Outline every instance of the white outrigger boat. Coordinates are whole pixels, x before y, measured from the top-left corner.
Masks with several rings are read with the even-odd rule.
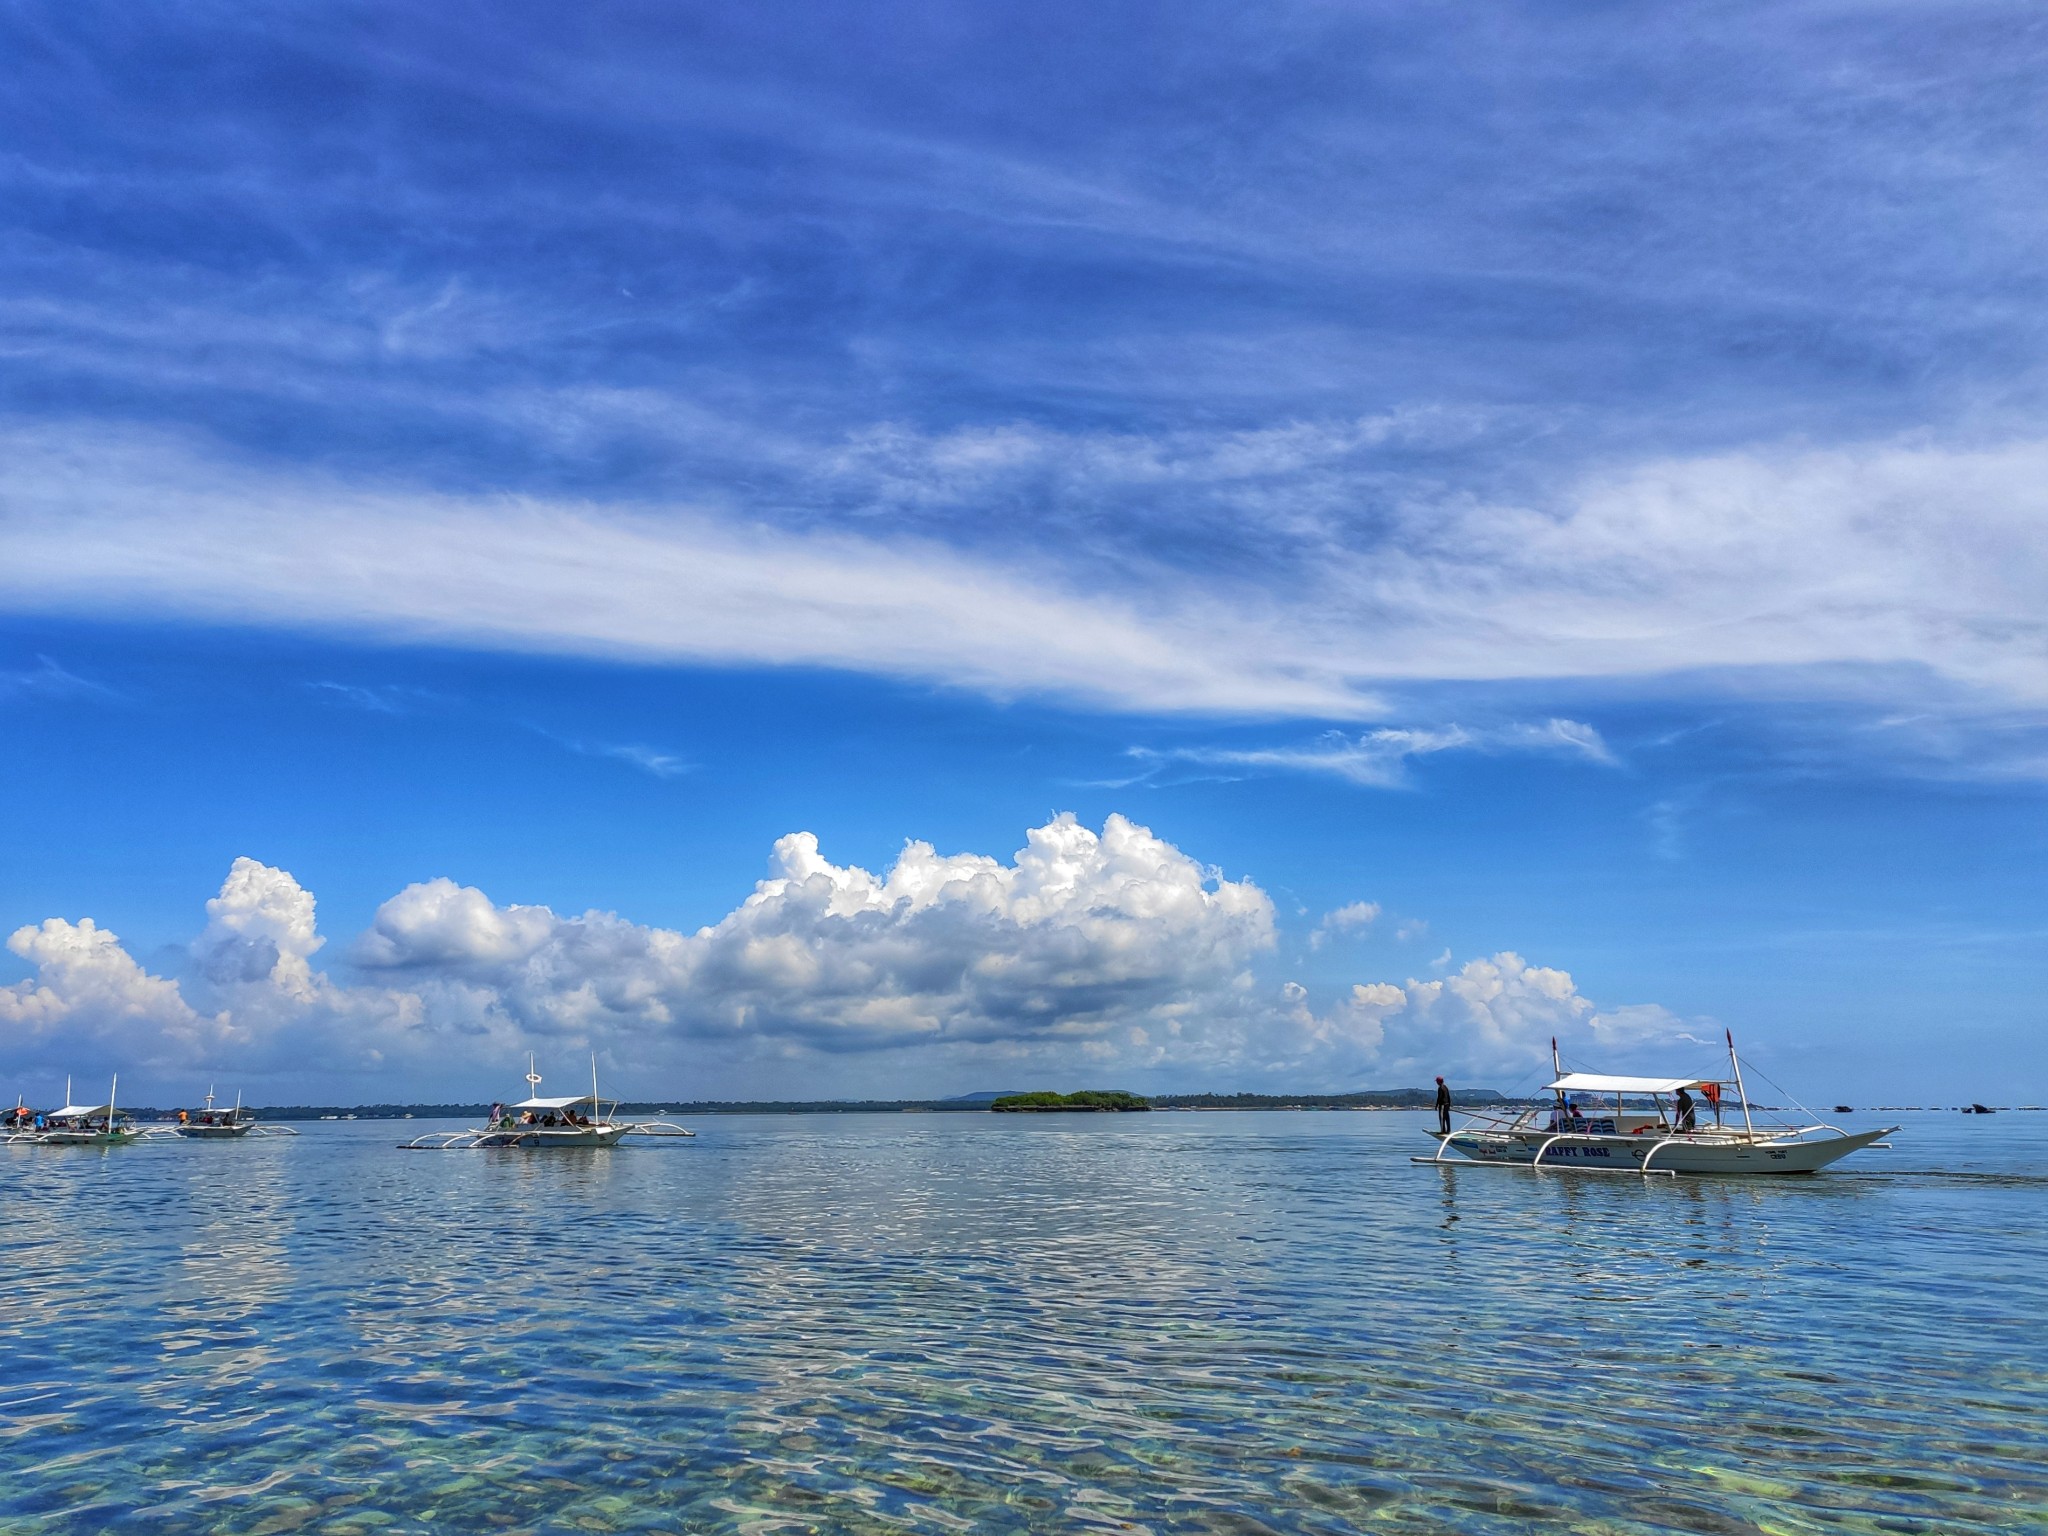
[[[176,1123],[168,1128],[180,1139],[211,1140],[296,1136],[298,1131],[288,1126],[262,1124],[253,1113],[242,1106],[239,1093],[232,1109],[215,1109],[215,1092],[210,1088],[201,1110],[179,1110]]]
[[[494,1105],[487,1125],[480,1129],[424,1134],[400,1145],[403,1150],[460,1150],[506,1148],[610,1148],[628,1135],[689,1138],[696,1133],[666,1120],[618,1121],[619,1100],[605,1101],[599,1097],[595,1057],[592,1061],[592,1088],[588,1094],[553,1097],[538,1096],[541,1079],[530,1056],[526,1080],[531,1091],[528,1098],[517,1103]]]
[[[1730,1079],[1656,1078],[1562,1071],[1553,1039],[1552,1105],[1513,1113],[1480,1111],[1451,1132],[1432,1131],[1439,1144],[1433,1157],[1412,1160],[1454,1166],[1473,1164],[1657,1174],[1812,1174],[1864,1147],[1881,1146],[1897,1125],[1855,1134],[1816,1119],[1808,1124],[1760,1121],[1746,1096],[1731,1034],[1729,1038]],[[1697,1092],[1714,1114],[1711,1124],[1699,1124]],[[1732,1088],[1741,1123],[1733,1124],[1725,1090]]]
[[[45,1112],[28,1111],[20,1102],[8,1115],[5,1145],[100,1146],[127,1145],[145,1135],[115,1105],[118,1075],[111,1082],[108,1102],[99,1106],[72,1103],[71,1082],[67,1078],[65,1107]]]

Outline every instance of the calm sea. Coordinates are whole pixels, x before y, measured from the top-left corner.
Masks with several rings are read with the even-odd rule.
[[[754,1531],[2014,1532],[2048,1523],[2048,1114],[1912,1115],[1896,1143],[1812,1180],[1701,1181],[1418,1167],[1422,1116],[1354,1113],[1157,1114],[1123,1117],[926,1115],[702,1118],[697,1140],[590,1153],[399,1153],[394,1122],[308,1125],[298,1140],[0,1152],[6,1267],[0,1298],[0,1529],[10,1532]]]

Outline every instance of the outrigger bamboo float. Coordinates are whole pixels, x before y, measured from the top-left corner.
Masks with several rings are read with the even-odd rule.
[[[666,1120],[626,1121],[615,1119],[620,1101],[606,1101],[599,1097],[595,1057],[592,1061],[592,1088],[588,1094],[556,1097],[538,1096],[541,1079],[530,1056],[526,1080],[531,1091],[528,1098],[516,1103],[494,1105],[486,1127],[455,1132],[426,1133],[400,1145],[403,1150],[468,1150],[506,1148],[610,1148],[628,1135],[688,1138],[696,1133]]]
[[[1434,1156],[1411,1161],[1452,1166],[1482,1165],[1658,1174],[1812,1174],[1864,1147],[1889,1145],[1881,1139],[1900,1128],[1896,1125],[1854,1134],[1817,1119],[1808,1125],[1761,1121],[1747,1098],[1731,1032],[1728,1036],[1730,1079],[1655,1078],[1562,1071],[1553,1039],[1552,1104],[1512,1114],[1480,1111],[1451,1132],[1432,1131],[1439,1143]],[[1693,1093],[1699,1093],[1715,1117],[1710,1125],[1701,1126]],[[1630,1100],[1650,1102],[1650,1109],[1628,1107]],[[1740,1126],[1728,1117],[1739,1110]]]

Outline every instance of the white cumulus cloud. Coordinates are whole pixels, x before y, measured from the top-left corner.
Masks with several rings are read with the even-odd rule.
[[[1066,815],[1032,831],[1012,863],[977,854],[941,855],[927,843],[911,842],[886,874],[831,863],[808,832],[779,839],[771,873],[736,910],[694,934],[642,927],[603,912],[564,917],[535,907],[497,907],[478,891],[440,880],[411,887],[381,907],[356,955],[365,966],[485,987],[500,1010],[533,1027],[561,1031],[609,1027],[788,1039],[830,1050],[913,1043],[1095,1038],[1113,1030],[1176,1023],[1212,995],[1247,989],[1249,962],[1273,943],[1272,902],[1251,882],[1222,880],[1146,829],[1113,814],[1098,835]]]
[[[314,990],[310,958],[326,941],[316,933],[315,899],[290,874],[247,857],[236,858],[218,896],[207,901],[208,926],[190,947],[206,978],[220,984],[266,983],[295,998],[310,999]]]
[[[0,992],[0,1045],[14,1066],[153,1066],[295,1080],[316,1097],[475,1095],[534,1050],[553,1063],[595,1052],[616,1066],[705,1092],[800,1096],[926,1093],[949,1073],[1115,1074],[1159,1088],[1236,1081],[1331,1087],[1410,1081],[1441,1070],[1472,1080],[1522,1072],[1544,1058],[1552,1034],[1602,1060],[1687,1039],[1682,1021],[1653,1004],[1598,1009],[1566,973],[1502,951],[1433,980],[1361,981],[1319,1010],[1302,985],[1259,978],[1276,951],[1273,902],[1251,879],[1228,879],[1146,828],[1114,814],[1096,831],[1063,814],[1032,830],[1010,860],[911,842],[883,872],[833,862],[806,831],[777,840],[768,875],[724,917],[693,932],[644,925],[607,911],[560,914],[543,905],[502,904],[444,877],[409,885],[381,905],[334,975],[313,964],[323,947],[313,895],[285,870],[240,857],[211,901],[182,979],[150,974],[90,918],[20,928],[8,944],[37,974]],[[1358,932],[1379,915],[1374,904],[1357,901],[1328,913],[1317,933]]]
[[[1312,931],[1309,940],[1311,949],[1319,949],[1333,937],[1361,931],[1376,921],[1382,911],[1379,904],[1362,900],[1350,903],[1327,912]]]
[[[1299,1040],[1407,1081],[1443,1072],[1465,1077],[1522,1074],[1548,1065],[1552,1038],[1566,1054],[1611,1064],[1627,1052],[1693,1041],[1681,1020],[1658,1005],[1631,1005],[1603,1011],[1580,991],[1568,971],[1535,965],[1510,950],[1472,959],[1444,978],[1354,985],[1326,1015],[1309,1012],[1305,998],[1295,998],[1291,1021]]]
[[[204,1018],[187,1004],[174,980],[149,974],[124,949],[115,934],[86,917],[75,923],[57,917],[19,928],[8,938],[7,949],[36,966],[36,977],[0,990],[0,1024],[7,1027],[8,1044],[18,1051],[40,1043],[117,1039],[149,1043],[153,1059],[166,1049],[218,1034],[225,1021]]]

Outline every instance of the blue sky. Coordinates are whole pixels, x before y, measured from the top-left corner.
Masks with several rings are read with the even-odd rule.
[[[1252,1087],[1530,1081],[1556,1033],[1583,1062],[1702,1062],[1725,1026],[1794,1092],[1901,1099],[2048,1094],[2040,1001],[2048,978],[2048,540],[2043,540],[2041,20],[2018,5],[1611,7],[663,7],[15,8],[1,24],[16,83],[0,110],[0,770],[11,793],[0,870],[0,1085],[40,1098],[63,1073],[112,1070],[165,1103],[215,1075],[273,1099],[485,1094],[531,1049],[670,1095],[930,1094],[1018,1086]]]

